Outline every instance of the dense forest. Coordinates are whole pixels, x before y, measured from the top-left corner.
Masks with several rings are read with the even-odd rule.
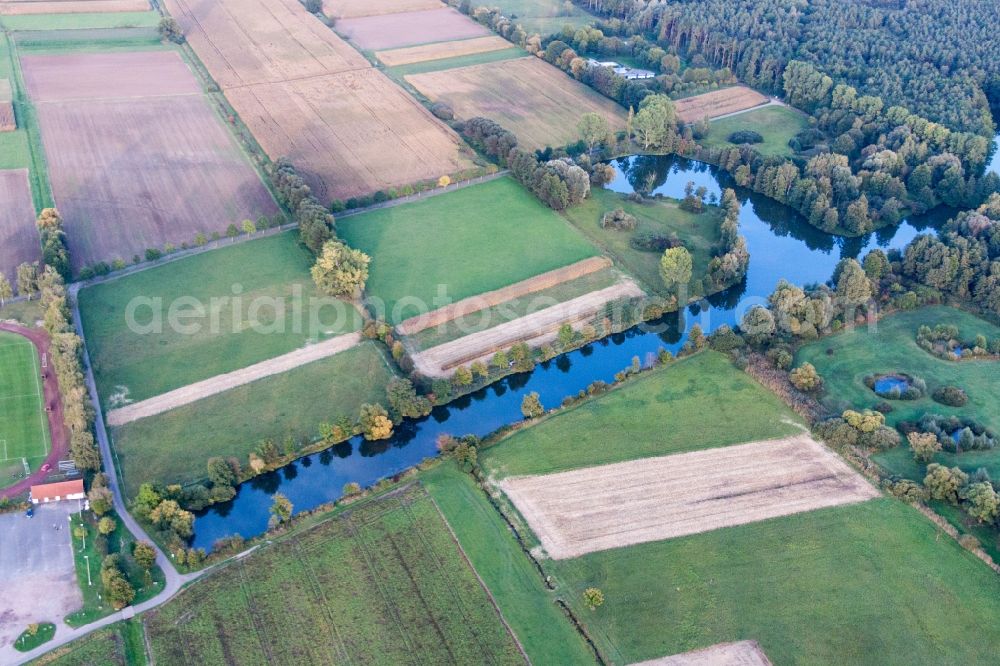
[[[575,0],[578,4],[608,19],[601,29],[607,34],[645,34],[666,49],[688,58],[699,54],[718,67],[727,67],[748,84],[776,93],[782,89],[784,67],[793,59],[813,64],[838,83],[850,84],[862,95],[879,95],[889,106],[898,105],[952,129],[992,136],[995,128],[990,111],[1000,111],[1000,60],[997,56],[995,30],[1000,21],[1000,3],[971,0]]]

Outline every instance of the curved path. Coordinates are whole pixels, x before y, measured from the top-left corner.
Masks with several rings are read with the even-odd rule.
[[[32,485],[44,482],[48,472],[42,471],[45,464],[54,469],[58,461],[66,458],[69,448],[69,434],[64,424],[63,407],[56,375],[52,370],[43,371],[43,388],[44,404],[50,408],[46,413],[51,441],[51,448],[43,464],[32,474],[13,485],[0,490],[0,498],[12,498],[26,493]],[[35,347],[40,359],[49,353],[49,337],[43,329],[26,327],[8,322],[0,322],[0,331],[10,332],[27,338]]]
[[[188,583],[204,575],[210,568],[191,574],[180,575],[165,554],[131,515],[123,498],[98,396],[88,353],[84,345],[83,356],[86,384],[91,401],[96,411],[95,428],[100,451],[113,495],[115,510],[124,524],[136,538],[153,544],[156,551],[156,562],[165,574],[165,586],[161,593],[145,603],[128,607],[111,615],[79,628],[71,628],[59,621],[54,639],[27,653],[19,653],[9,647],[0,649],[0,663],[11,664],[24,664],[50,651],[99,629],[157,607],[171,599]],[[69,295],[72,303],[74,320],[78,335],[83,336],[77,300],[78,284],[69,286]]]

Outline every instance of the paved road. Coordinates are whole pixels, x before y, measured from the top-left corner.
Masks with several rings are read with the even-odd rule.
[[[114,460],[106,430],[88,352],[84,349],[85,378],[91,401],[96,411],[95,428],[105,471],[109,479],[109,486],[113,493],[115,510],[122,521],[137,539],[153,543],[157,554],[156,561],[165,574],[166,581],[163,592],[149,601],[134,607],[129,607],[100,620],[76,629],[71,628],[59,621],[55,639],[28,653],[19,653],[10,648],[0,649],[0,663],[24,664],[45,653],[99,629],[156,607],[166,602],[180,591],[183,586],[205,574],[208,570],[186,575],[179,574],[166,555],[153,541],[128,511],[119,486]],[[79,284],[70,285],[69,293],[73,308],[73,315],[78,335],[83,336],[80,316],[76,298]]]

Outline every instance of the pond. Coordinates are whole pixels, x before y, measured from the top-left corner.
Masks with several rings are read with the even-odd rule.
[[[218,539],[235,534],[250,538],[266,531],[273,494],[279,490],[289,498],[298,512],[340,498],[344,484],[355,481],[365,487],[436,455],[436,438],[441,434],[482,436],[521,419],[520,407],[524,394],[538,392],[543,405],[552,408],[597,380],[610,381],[637,356],[643,361],[662,348],[677,353],[694,323],[709,333],[724,324],[735,325],[749,308],[764,303],[781,277],[800,285],[827,282],[841,257],[861,257],[872,248],[901,248],[920,232],[936,230],[948,217],[947,212],[906,221],[897,228],[882,230],[858,239],[843,239],[814,229],[791,210],[767,198],[735,186],[730,177],[713,166],[671,156],[637,156],[613,161],[617,176],[608,188],[627,194],[637,189],[682,198],[686,182],[693,181],[718,196],[725,187],[734,187],[741,202],[741,233],[746,237],[751,258],[747,276],[741,284],[655,322],[640,325],[539,365],[532,372],[513,376],[436,409],[428,417],[402,424],[391,439],[373,443],[358,437],[243,484],[232,501],[211,507],[196,516],[194,546],[209,550]]]
[[[885,375],[876,378],[873,387],[873,391],[880,396],[897,395],[904,393],[911,385],[910,379],[902,375]]]
[[[992,172],[1000,175],[1000,134],[997,134],[994,138],[992,150],[992,160],[986,164],[986,173]]]

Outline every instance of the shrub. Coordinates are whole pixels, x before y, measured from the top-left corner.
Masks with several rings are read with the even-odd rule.
[[[637,225],[637,221],[634,216],[626,212],[622,208],[618,208],[613,211],[606,212],[602,218],[601,223],[601,228],[623,231],[631,231],[636,229]]]
[[[797,368],[793,369],[789,375],[789,379],[795,388],[807,392],[818,391],[822,385],[822,379],[813,365],[807,362]]]
[[[933,392],[932,397],[935,401],[946,406],[957,407],[963,407],[968,401],[968,396],[964,390],[960,388],[952,386],[943,386],[938,388]]]
[[[730,143],[737,144],[758,144],[763,142],[764,140],[763,136],[758,132],[751,130],[737,130],[729,135],[728,140]]]
[[[630,244],[635,250],[660,253],[668,249],[679,247],[681,246],[681,241],[675,233],[667,234],[661,232],[650,230],[640,230],[633,235],[630,239]]]
[[[430,110],[433,115],[442,120],[449,121],[453,120],[455,116],[452,108],[448,105],[438,101],[430,106]]]

